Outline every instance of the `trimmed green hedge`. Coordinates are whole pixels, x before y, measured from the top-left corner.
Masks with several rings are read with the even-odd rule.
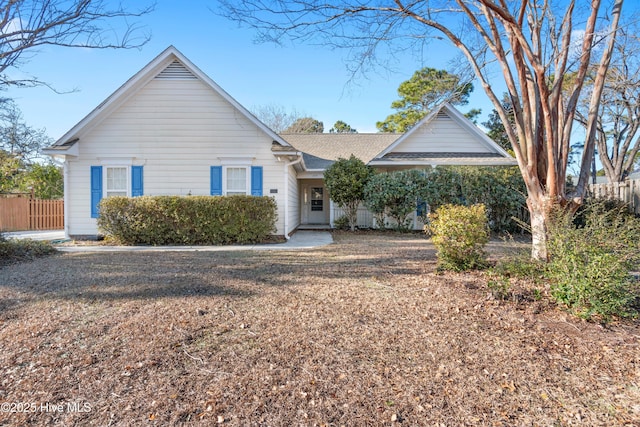
[[[490,228],[496,232],[515,232],[522,231],[521,223],[529,224],[529,215],[526,205],[526,188],[518,167],[504,167],[448,166],[439,166],[431,171],[427,176],[428,182],[424,198],[428,203],[432,211],[445,204],[456,204],[468,206],[475,204],[481,204],[485,205]]]
[[[255,243],[263,241],[276,230],[277,208],[275,200],[270,197],[242,196],[144,196],[135,198],[119,197],[104,198],[100,203],[100,215],[98,219],[98,227],[100,232],[122,244],[157,245],[198,245],[243,244]]]

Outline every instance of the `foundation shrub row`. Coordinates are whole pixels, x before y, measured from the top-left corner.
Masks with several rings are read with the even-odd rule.
[[[127,245],[208,245],[257,243],[266,240],[276,229],[277,209],[275,199],[268,197],[261,197],[236,195],[234,196],[147,196],[131,198],[123,197],[112,197],[104,199],[100,202],[100,214],[98,220],[98,226],[101,233],[119,243]]]

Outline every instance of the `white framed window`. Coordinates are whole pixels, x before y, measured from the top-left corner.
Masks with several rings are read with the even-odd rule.
[[[229,195],[246,195],[250,194],[250,190],[249,186],[250,182],[250,168],[245,166],[225,166],[223,175],[224,181],[223,183],[224,187],[224,194]]]
[[[104,186],[105,190],[104,197],[121,196],[128,196],[129,168],[125,166],[108,166],[104,168],[105,177],[104,181],[106,185]]]

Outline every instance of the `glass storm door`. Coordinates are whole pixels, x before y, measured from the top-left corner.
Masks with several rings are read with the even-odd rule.
[[[326,209],[324,197],[324,187],[310,187],[310,202],[309,223],[314,224],[322,224],[326,223]]]

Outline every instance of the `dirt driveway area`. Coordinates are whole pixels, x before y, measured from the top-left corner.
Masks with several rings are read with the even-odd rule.
[[[572,318],[545,300],[524,302],[498,301],[491,297],[482,274],[437,274],[434,248],[425,238],[416,235],[335,233],[333,245],[309,251],[256,252],[68,253],[0,268],[0,425],[54,425],[77,426],[165,425],[364,426],[396,425],[417,426],[640,426],[640,324],[631,322],[604,327]]]

